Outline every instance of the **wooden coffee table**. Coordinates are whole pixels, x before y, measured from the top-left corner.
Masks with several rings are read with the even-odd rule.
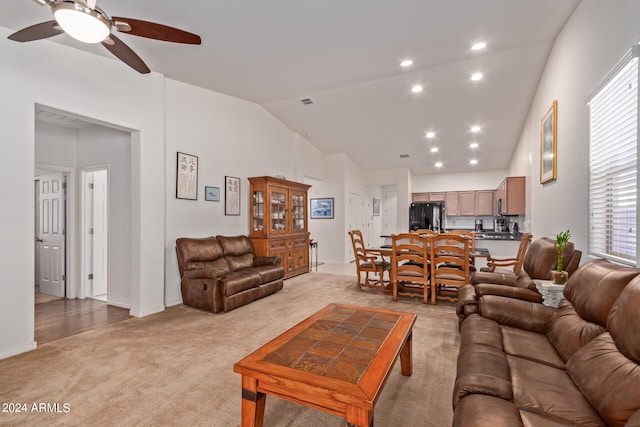
[[[287,331],[235,364],[234,371],[242,375],[242,426],[262,426],[267,394],[337,415],[345,417],[349,426],[370,427],[373,423],[374,406],[390,373],[396,359],[400,356],[402,374],[409,377],[412,373],[411,349],[412,341],[412,328],[417,315],[408,313],[351,306],[331,304]]]

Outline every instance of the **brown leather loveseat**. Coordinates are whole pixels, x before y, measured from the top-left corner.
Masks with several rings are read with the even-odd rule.
[[[255,256],[251,241],[245,236],[217,236],[204,238],[180,238],[176,240],[176,249],[181,282],[182,299],[184,304],[216,313],[226,312],[283,289],[284,270],[279,257],[267,257]]]
[[[523,263],[523,268],[518,276],[510,272],[474,272],[471,277],[471,284],[463,286],[458,293],[458,301],[456,311],[459,317],[463,318],[478,311],[477,304],[479,298],[484,295],[498,295],[541,303],[543,300],[542,296],[537,290],[534,279],[551,280],[551,271],[557,269],[557,252],[554,246],[555,240],[547,238],[539,238],[532,243],[526,253]],[[576,249],[574,243],[570,242],[563,254],[564,270],[571,276],[578,268],[582,252]]]
[[[453,392],[454,426],[628,426],[640,426],[640,275],[640,270],[621,266],[599,259],[583,265],[569,278],[564,291],[565,299],[557,309],[531,302],[493,295],[481,296],[479,303],[479,313],[470,315],[464,319],[461,330],[461,344],[457,364],[457,374]]]

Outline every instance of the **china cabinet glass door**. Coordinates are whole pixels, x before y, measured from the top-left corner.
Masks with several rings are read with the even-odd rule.
[[[274,187],[271,192],[271,231],[286,231],[286,204],[287,190],[276,189]]]
[[[253,191],[253,231],[264,231],[264,195],[263,191]]]
[[[294,193],[292,197],[292,217],[293,225],[292,223],[293,230],[297,231],[306,229],[305,220],[305,210],[306,206],[304,194]]]

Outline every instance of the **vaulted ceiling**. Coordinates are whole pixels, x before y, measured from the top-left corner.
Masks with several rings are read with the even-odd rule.
[[[152,70],[174,79],[258,103],[293,130],[304,136],[324,154],[346,153],[364,170],[407,168],[418,174],[507,169],[523,126],[534,93],[556,35],[577,6],[580,0],[321,0],[192,0],[185,2],[162,0],[98,0],[98,5],[110,15],[142,19],[181,28],[201,35],[201,46],[179,45],[122,34],[117,36],[137,52]],[[0,26],[15,30],[53,18],[50,10],[30,0],[4,0]],[[111,54],[100,45],[84,45],[63,34],[38,43],[56,42],[111,58]],[[473,43],[486,42],[485,49],[471,50]],[[473,73],[483,73],[483,79],[474,82],[470,78]],[[401,68],[400,61],[410,58],[414,64]],[[424,88],[417,94],[411,90],[416,84]],[[470,132],[471,126],[480,126],[480,132]],[[306,105],[300,100],[309,98],[314,103]],[[425,137],[431,130],[435,137]],[[469,148],[474,141],[478,148]]]

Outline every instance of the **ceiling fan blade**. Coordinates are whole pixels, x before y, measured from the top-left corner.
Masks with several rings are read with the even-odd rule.
[[[135,19],[120,17],[112,17],[112,21],[118,30],[132,35],[164,41],[170,42],[201,45],[201,39],[198,35],[172,27],[156,23]]]
[[[144,62],[132,49],[112,34],[101,44],[115,56],[128,65],[140,73],[145,74],[150,73],[150,70]]]
[[[60,28],[55,20],[51,20],[27,27],[8,36],[8,39],[20,42],[26,42],[48,38],[65,32]]]

